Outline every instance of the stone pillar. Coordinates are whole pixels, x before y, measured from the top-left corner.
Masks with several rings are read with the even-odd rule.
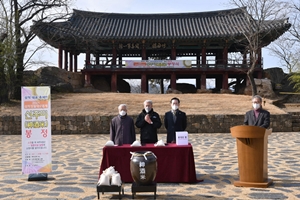
[[[62,56],[63,53],[62,46],[60,43],[58,51],[58,66],[61,70],[62,68],[62,64],[63,60],[62,62],[63,58],[62,60],[63,54]]]
[[[89,73],[85,73],[84,75],[85,79],[85,83],[84,87],[91,87],[91,78]]]
[[[117,74],[115,73],[114,72],[111,76],[111,92],[117,92]]]
[[[145,73],[142,73],[141,78],[141,93],[143,93],[147,92],[147,78]]]

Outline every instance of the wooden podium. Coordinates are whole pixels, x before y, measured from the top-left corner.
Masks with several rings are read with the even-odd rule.
[[[268,161],[267,157],[268,153],[268,149],[267,145],[268,141],[268,135],[270,135],[273,129],[267,129],[256,126],[252,126],[242,125],[230,128],[231,133],[232,137],[236,138],[237,145],[238,163],[240,180],[234,182],[235,187],[236,186],[265,188],[272,184],[272,180],[268,179]]]

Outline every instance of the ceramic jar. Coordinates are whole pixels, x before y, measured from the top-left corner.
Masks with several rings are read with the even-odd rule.
[[[132,156],[131,155],[130,167],[131,175],[134,181],[135,182],[140,185],[148,185],[152,183],[155,179],[157,171],[157,161],[156,157],[154,153],[150,151],[139,151],[137,152],[131,152]]]

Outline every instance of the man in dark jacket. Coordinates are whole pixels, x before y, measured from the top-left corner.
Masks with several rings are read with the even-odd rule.
[[[176,141],[176,131],[185,131],[185,130],[187,126],[187,122],[186,113],[185,113],[180,110],[179,111],[180,101],[178,98],[175,97],[171,99],[171,111],[165,113],[164,122],[165,127],[167,131],[167,143],[175,143]]]
[[[136,123],[135,122],[136,127],[140,128],[140,139],[142,144],[149,143],[155,143],[158,141],[157,134],[157,129],[161,127],[162,124],[158,113],[154,112],[153,107],[153,103],[151,100],[148,100],[144,101],[144,108],[137,118]]]
[[[270,113],[262,108],[262,99],[259,95],[255,95],[252,99],[252,105],[253,109],[247,112],[246,111],[244,122],[245,125],[259,126],[267,129],[270,125]]]

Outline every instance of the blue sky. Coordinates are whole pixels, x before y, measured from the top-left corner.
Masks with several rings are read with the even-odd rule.
[[[74,5],[73,3],[72,8],[82,10],[98,12],[126,13],[171,13],[194,12],[202,12],[220,10],[231,9],[235,7],[228,5],[227,1],[221,0],[208,0],[210,1],[202,0],[75,0]],[[58,58],[57,54],[57,50],[53,51],[45,50],[34,56],[44,60],[50,63],[51,66],[57,66],[57,62]],[[269,55],[269,51],[264,48],[262,53],[264,64],[264,68],[277,67],[279,66],[279,60]],[[78,58],[78,67],[79,69],[83,68],[85,56],[81,53]],[[38,43],[39,39],[35,39],[35,43]]]

